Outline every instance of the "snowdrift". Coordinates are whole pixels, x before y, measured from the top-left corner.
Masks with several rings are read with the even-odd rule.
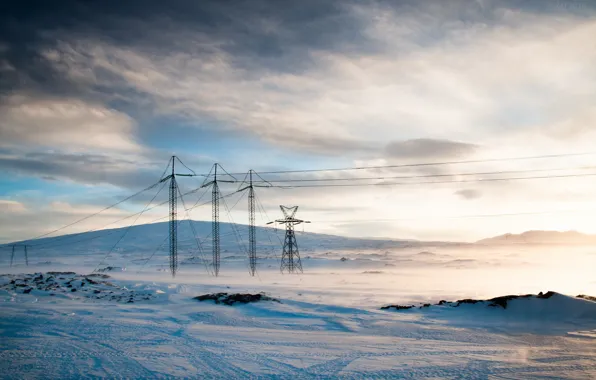
[[[440,320],[459,327],[476,327],[491,328],[513,332],[525,331],[546,334],[557,334],[579,329],[596,329],[596,303],[588,296],[573,297],[550,291],[536,295],[512,295],[497,297],[487,300],[464,299],[452,302],[442,301],[434,305],[426,304],[420,306],[410,305],[388,305],[381,308],[383,310],[394,310],[404,313],[417,314],[423,319]]]

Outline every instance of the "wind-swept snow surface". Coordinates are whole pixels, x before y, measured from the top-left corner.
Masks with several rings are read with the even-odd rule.
[[[129,378],[182,377],[227,378],[423,378],[524,379],[565,378],[596,379],[596,302],[562,295],[596,295],[594,276],[596,257],[592,246],[558,247],[502,246],[351,239],[322,235],[297,233],[304,273],[295,275],[279,274],[280,240],[273,230],[259,229],[259,264],[256,278],[248,275],[246,253],[234,240],[222,239],[222,266],[219,278],[208,275],[211,254],[207,239],[201,255],[184,222],[180,227],[179,271],[173,280],[168,272],[167,225],[135,226],[113,250],[124,230],[108,231],[110,235],[87,234],[50,238],[31,243],[28,266],[18,254],[10,268],[10,249],[1,254],[0,287],[0,368],[3,378],[43,378],[120,377]],[[408,310],[381,310],[381,306],[437,304],[440,300],[489,299],[510,294],[536,294],[550,290],[560,292],[546,299],[526,298],[509,300],[506,307],[489,307],[489,303],[433,306]],[[192,299],[201,295],[219,293],[262,294],[280,301],[228,305]],[[209,225],[196,223],[198,229]],[[89,276],[94,269],[103,271]]]
[[[122,279],[44,273],[31,275],[0,276],[0,334],[0,369],[5,379],[107,377],[148,378],[169,376],[218,378],[326,378],[335,377],[358,378],[549,378],[594,378],[596,374],[596,302],[556,294],[546,299],[518,299],[511,301],[506,309],[479,304],[446,305],[403,311],[380,310],[376,308],[339,306],[328,302],[313,302],[320,296],[308,290],[290,298],[268,293],[281,301],[228,305],[197,301],[192,297],[211,292],[241,292],[259,286],[201,284],[185,285],[169,282],[134,281]],[[95,290],[118,296],[114,299],[93,297]],[[132,294],[143,294],[130,303],[118,301],[119,296],[128,297]],[[33,287],[35,283],[44,284],[49,276],[55,284],[46,289],[45,285]],[[32,291],[24,294],[20,289],[31,287]]]

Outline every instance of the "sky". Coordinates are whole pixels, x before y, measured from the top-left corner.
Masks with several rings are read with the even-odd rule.
[[[116,3],[65,0],[58,2],[2,2],[0,15],[0,243],[23,239],[45,234],[97,211],[157,182],[174,154],[196,173],[205,175],[216,162],[240,180],[250,168],[267,180],[318,180],[293,185],[361,183],[367,186],[256,188],[263,210],[256,219],[261,224],[282,216],[278,205],[299,206],[297,216],[311,221],[304,230],[349,236],[468,241],[505,233],[537,229],[573,230],[596,234],[596,175],[596,88],[596,3],[588,0],[470,1],[213,1],[151,0]],[[154,203],[165,200],[169,189],[158,186],[126,202],[58,232],[67,233],[167,220],[167,208],[157,206],[138,217],[117,221],[140,210],[156,195]],[[231,212],[222,211],[222,220],[247,223],[246,195],[236,194],[227,198]],[[368,170],[267,174],[271,171],[361,167],[382,166]],[[198,220],[210,220],[211,210],[208,203],[180,214]],[[205,177],[179,177],[180,186],[186,193],[201,186]],[[211,196],[200,189],[187,195],[184,202],[201,205]],[[548,178],[498,181],[486,178],[547,176]],[[222,194],[237,190],[239,183],[222,183]],[[522,160],[505,159],[532,156],[557,156]],[[361,178],[400,178],[367,181]]]

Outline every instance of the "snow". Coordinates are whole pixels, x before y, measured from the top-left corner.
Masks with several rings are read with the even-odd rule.
[[[250,377],[313,378],[341,376],[375,378],[397,377],[406,378],[485,378],[489,376],[524,378],[547,376],[562,378],[589,378],[596,375],[596,303],[558,294],[546,299],[517,299],[510,301],[507,309],[489,307],[484,303],[454,307],[448,304],[404,311],[380,310],[380,306],[375,308],[343,306],[331,303],[312,302],[319,296],[303,290],[299,300],[279,297],[281,302],[262,302],[232,306],[196,301],[193,297],[214,290],[237,291],[248,287],[198,284],[182,284],[169,281],[141,281],[134,279],[97,278],[78,275],[56,275],[58,288],[52,290],[36,289],[30,294],[4,289],[0,291],[1,315],[0,368],[7,378],[51,377],[56,378],[103,377],[147,378],[169,376],[239,378]],[[131,304],[110,297],[101,299],[77,293],[61,292],[69,283],[77,288],[94,287],[128,297],[131,293],[152,295],[147,298],[137,296]],[[4,288],[11,286],[9,279],[29,287],[40,274],[0,276]],[[51,292],[67,295],[63,297],[43,297]],[[85,278],[90,278],[98,284],[83,284]]]
[[[593,269],[596,263],[593,247],[529,251],[518,247],[503,249],[434,243],[373,241],[298,234],[305,273],[300,275],[281,275],[278,271],[278,253],[261,244],[258,277],[249,277],[246,268],[246,255],[227,242],[220,278],[207,276],[201,256],[183,244],[179,249],[180,271],[173,280],[168,272],[167,250],[159,251],[149,263],[145,260],[165,237],[156,226],[131,230],[132,238],[98,265],[119,236],[111,235],[112,240],[99,238],[75,247],[29,250],[29,267],[17,256],[11,269],[6,256],[1,257],[0,288],[0,368],[3,378],[50,378],[73,379],[93,377],[156,378],[170,377],[203,378],[459,378],[565,378],[596,379],[596,302],[573,297],[578,294],[596,295]],[[380,310],[386,304],[417,305],[470,298],[485,299],[511,294],[535,294],[549,290],[560,292],[547,299],[521,298],[508,301],[506,309],[485,303],[435,306],[405,310]],[[228,305],[197,301],[192,297],[219,292],[263,294],[281,301]],[[97,267],[118,269],[93,276],[87,275]],[[76,272],[50,275],[49,271]]]

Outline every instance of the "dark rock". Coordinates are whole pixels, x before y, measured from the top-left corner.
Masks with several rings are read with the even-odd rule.
[[[28,289],[24,289],[23,292],[25,294],[29,294],[32,290],[32,288],[26,288]]]
[[[596,297],[594,297],[586,295],[579,295],[575,298],[578,298],[591,301],[596,302]]]
[[[381,307],[381,310],[395,309],[398,310],[405,310],[414,308],[414,306],[413,305],[409,306],[395,305],[389,305]]]
[[[105,279],[110,278],[110,276],[106,274],[97,273],[93,273],[88,275],[87,274],[86,278],[93,277]]]
[[[462,304],[468,304],[487,303],[487,307],[500,307],[507,310],[508,302],[515,299],[530,298],[534,297],[538,299],[547,299],[558,293],[551,291],[544,293],[541,292],[537,295],[530,294],[520,295],[507,295],[486,300],[466,299],[459,300],[452,303],[444,300],[439,301],[436,305],[440,305],[451,304],[452,307],[458,307]],[[398,310],[410,309],[415,306],[388,305],[381,308],[382,309],[387,309],[394,308]],[[577,296],[577,298],[581,298],[596,302],[596,297],[593,297],[582,295]],[[424,304],[418,308],[426,308],[432,306],[429,304]]]
[[[222,303],[226,305],[232,305],[236,303],[240,303],[244,304],[262,301],[267,301],[280,302],[279,300],[269,297],[261,293],[257,294],[241,294],[216,293],[212,294],[207,294],[199,296],[192,298],[200,301],[204,301],[213,300],[217,304]]]
[[[76,275],[76,273],[74,272],[47,272],[48,275],[58,276],[59,275]]]
[[[498,297],[488,300],[488,301],[492,303],[488,306],[494,307],[499,306],[506,310],[508,302],[509,301],[514,299],[523,298],[529,298],[533,296],[532,294],[527,294],[525,295],[510,295]],[[537,297],[539,298],[542,296],[538,295]]]
[[[546,299],[550,298],[557,293],[554,292],[552,291],[547,291],[547,292],[541,295],[540,294],[536,297],[542,299]]]
[[[94,294],[98,294],[102,291],[96,289],[95,291],[94,289]]]
[[[349,260],[345,257],[343,257],[339,260],[343,262],[347,261]]]
[[[462,304],[475,304],[479,302],[483,302],[483,301],[471,299],[462,299],[464,300],[460,300],[456,301],[456,303],[455,307],[459,307]]]
[[[75,292],[78,290],[76,288],[72,288],[71,291],[71,292]]]

